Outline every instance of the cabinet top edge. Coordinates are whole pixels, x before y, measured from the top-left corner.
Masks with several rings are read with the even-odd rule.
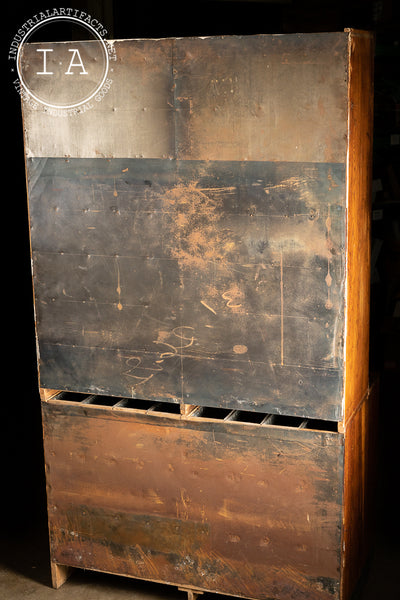
[[[129,38],[104,38],[110,44],[118,43],[141,42],[172,42],[180,40],[246,40],[260,38],[258,39],[270,38],[274,39],[305,38],[313,38],[322,36],[329,37],[348,37],[351,35],[359,35],[373,37],[374,33],[368,30],[363,30],[350,28],[346,28],[342,31],[299,32],[281,33],[268,33],[240,34],[216,34],[208,35],[186,36],[145,37]],[[61,41],[49,42],[56,44],[65,44],[76,43],[76,40],[65,40]],[[44,42],[27,42],[23,45],[32,46],[42,44]],[[81,40],[90,43],[98,43],[97,39]]]

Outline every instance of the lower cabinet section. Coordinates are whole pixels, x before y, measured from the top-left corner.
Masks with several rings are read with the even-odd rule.
[[[195,408],[186,416],[180,415],[179,406],[154,404],[131,400],[61,393],[42,402],[51,555],[54,586],[59,586],[61,566],[91,569],[170,584],[189,590],[208,591],[261,600],[326,600],[340,597],[343,511],[344,434],[338,432],[334,424],[217,409]]]

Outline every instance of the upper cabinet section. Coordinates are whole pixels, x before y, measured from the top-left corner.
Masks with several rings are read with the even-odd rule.
[[[34,102],[23,102],[40,384],[44,388],[114,395],[340,421],[349,419],[368,387],[369,226],[369,197],[372,108],[372,38],[368,33],[347,31],[336,33],[116,41],[109,45],[113,52],[105,73],[95,43],[59,43],[44,47],[33,44],[24,47],[24,77],[47,104],[33,108]],[[73,106],[80,94],[88,98],[84,104]]]

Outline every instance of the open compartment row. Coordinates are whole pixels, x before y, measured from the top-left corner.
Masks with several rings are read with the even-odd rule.
[[[102,407],[119,410],[133,410],[148,414],[156,413],[184,416],[191,419],[200,419],[215,420],[233,423],[241,423],[262,426],[277,426],[333,432],[338,432],[338,423],[334,421],[320,420],[279,414],[274,414],[216,407],[194,406],[185,415],[181,415],[181,407],[180,403],[159,402],[143,399],[118,397],[93,394],[86,394],[64,391],[53,396],[52,401],[72,402],[87,406]]]

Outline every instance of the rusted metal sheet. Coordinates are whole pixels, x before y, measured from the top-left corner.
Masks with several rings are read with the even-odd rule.
[[[105,409],[50,400],[42,403],[43,413],[51,550],[52,560],[60,564],[104,571],[261,600],[270,598],[320,600],[338,598],[340,551],[343,439],[341,434],[284,427],[273,427],[197,419],[182,419],[178,416],[157,416],[125,409]]]
[[[341,300],[344,272],[344,167],[339,164],[206,161],[175,161],[140,159],[29,159],[32,251],[40,357],[40,379],[42,387],[157,399],[192,404],[223,406],[337,420],[341,412],[343,306]]]

